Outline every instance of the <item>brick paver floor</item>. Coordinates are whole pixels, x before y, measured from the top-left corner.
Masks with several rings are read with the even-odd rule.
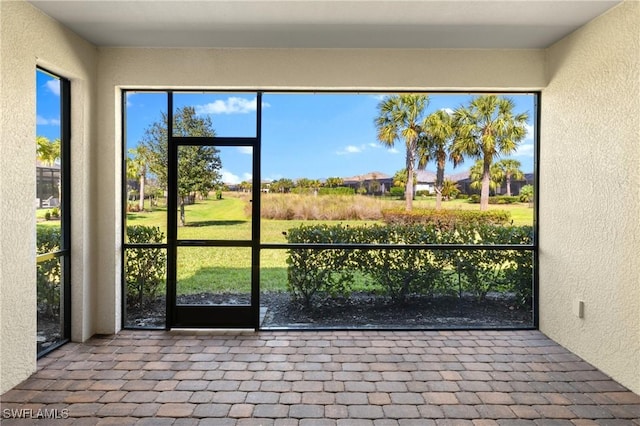
[[[583,360],[536,331],[452,331],[448,332],[308,331],[284,332],[198,331],[123,331],[117,335],[96,337],[83,344],[70,343],[40,360],[36,374],[2,396],[2,425],[34,423],[17,417],[55,416],[68,418],[44,420],[45,424],[232,425],[320,425],[578,425],[640,425],[640,398]]]

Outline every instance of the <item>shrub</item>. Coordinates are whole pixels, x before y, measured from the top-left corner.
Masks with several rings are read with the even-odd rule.
[[[59,218],[60,216],[60,211],[58,207],[54,207],[51,211],[51,216],[55,218]]]
[[[502,205],[507,204],[511,204],[515,203],[520,202],[520,196],[490,196],[489,199],[489,204]],[[472,194],[469,198],[469,203],[480,204],[480,195],[476,194]]]
[[[400,249],[374,249],[361,252],[360,261],[353,262],[359,265],[362,270],[367,273],[380,285],[385,289],[387,295],[397,302],[405,301],[410,293],[426,294],[431,292],[438,277],[442,266],[431,253],[420,250]],[[387,226],[376,225],[367,228],[363,235],[369,242],[384,244],[423,244],[429,242],[435,242],[437,239],[436,228],[418,225],[408,226],[399,225]]]
[[[532,203],[534,199],[534,186],[529,184],[524,186],[520,189],[519,198],[520,201],[523,202]]]
[[[305,225],[289,230],[286,237],[290,243],[344,243],[398,244],[398,248],[352,249],[302,249],[294,248],[289,250],[288,265],[289,288],[294,298],[301,299],[308,305],[312,303],[314,296],[320,293],[349,295],[354,281],[354,274],[361,272],[372,278],[383,290],[385,295],[398,302],[404,301],[412,294],[431,294],[437,291],[442,294],[470,293],[480,300],[484,300],[490,291],[512,292],[517,296],[519,306],[530,306],[532,290],[532,253],[527,250],[491,250],[474,248],[473,245],[510,244],[531,244],[533,235],[531,227],[511,227],[488,224],[456,226],[455,228],[439,227],[433,224],[395,224],[352,227],[340,225]],[[402,244],[460,244],[469,245],[469,249],[435,250],[402,248]],[[457,280],[451,278],[452,273],[457,276]]]
[[[488,224],[495,225],[506,225],[510,220],[510,212],[502,210],[481,211],[467,210],[455,210],[415,209],[408,211],[401,209],[386,209],[382,211],[383,220],[388,224],[415,224],[432,225],[439,229],[451,229],[456,226],[467,226]]]
[[[396,186],[394,186],[390,188],[390,195],[395,196],[393,197],[403,198],[404,196],[404,188]]]
[[[505,269],[505,280],[509,290],[515,294],[517,305],[522,308],[531,309],[533,302],[533,265],[534,259],[532,251],[511,251],[507,252],[509,259],[509,267]],[[533,227],[528,226],[508,228],[506,228],[501,237],[508,244],[533,244]]]
[[[51,220],[51,216],[52,217],[50,212],[48,211],[46,211],[44,217],[46,221]]]
[[[493,199],[493,204],[509,204],[518,203],[520,200],[518,196],[508,196],[504,195],[506,196],[499,196],[491,197],[490,200],[490,204]]]
[[[417,191],[415,195],[417,197],[426,197],[431,195],[429,191],[427,190],[419,190],[421,191]]]
[[[37,302],[39,309],[49,316],[58,317],[60,310],[60,294],[61,272],[60,260],[56,258],[37,263]],[[37,226],[37,255],[59,251],[62,236],[60,227]]]
[[[337,187],[331,188],[327,187],[323,187],[319,189],[318,194],[321,195],[355,195],[355,189],[350,187]]]
[[[166,270],[166,250],[162,248],[127,248],[125,255],[125,273],[127,289],[127,299],[130,304],[141,307],[155,298],[160,286],[165,282]],[[126,231],[129,243],[163,243],[164,235],[158,227],[136,225],[127,227]]]
[[[141,211],[138,203],[134,203],[130,202],[127,205],[127,212],[139,212]]]
[[[481,196],[478,194],[471,194],[468,198],[468,202],[471,203],[475,204],[479,204]]]
[[[353,250],[331,249],[326,250],[308,249],[289,249],[287,263],[288,286],[294,300],[302,300],[308,307],[316,295],[321,292],[331,295],[347,294],[354,279]],[[353,242],[354,234],[348,226],[336,225],[317,225],[309,226],[301,225],[300,227],[289,229],[286,236],[289,243],[338,243]]]

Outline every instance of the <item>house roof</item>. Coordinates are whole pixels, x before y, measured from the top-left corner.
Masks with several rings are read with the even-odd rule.
[[[343,177],[343,181],[347,183],[350,182],[359,182],[373,180],[391,179],[391,176],[382,172],[377,171],[373,171],[368,173],[360,175],[349,177]]]

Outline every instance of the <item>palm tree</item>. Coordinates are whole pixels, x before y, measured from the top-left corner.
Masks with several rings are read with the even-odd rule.
[[[467,156],[482,160],[481,201],[481,210],[486,210],[488,206],[491,177],[491,166],[495,157],[512,154],[526,135],[527,113],[514,114],[513,110],[515,105],[512,99],[493,95],[484,95],[473,98],[467,107],[460,107],[455,111],[454,116],[456,127],[456,138],[452,147],[454,153],[461,158]]]
[[[457,183],[449,179],[445,179],[443,182],[442,189],[442,195],[446,200],[450,200],[452,197],[456,197],[460,192],[459,188]]]
[[[61,159],[61,140],[58,138],[52,141],[43,136],[36,136],[36,145],[37,159],[47,166],[51,166],[57,161]],[[62,200],[62,188],[60,176],[57,183],[58,193],[58,201]]]
[[[512,159],[502,159],[495,165],[502,170],[506,183],[506,195],[511,197],[511,180],[521,180],[525,178],[524,173],[520,170],[521,164],[519,161]]]
[[[406,210],[412,210],[414,173],[416,163],[418,140],[422,132],[421,123],[423,119],[423,113],[429,102],[428,96],[419,94],[399,94],[385,97],[378,105],[379,115],[375,120],[377,131],[377,139],[384,145],[392,148],[397,140],[404,140],[406,148],[406,168],[407,174],[405,194]]]
[[[144,211],[145,188],[148,159],[148,152],[146,146],[139,145],[138,147],[129,149],[128,153],[132,156],[128,156],[127,161],[127,177],[133,179],[138,179],[139,183],[139,210]]]
[[[330,177],[326,179],[325,184],[327,187],[332,188],[341,186],[344,182],[342,178],[338,177]]]
[[[36,136],[37,149],[37,158],[44,164],[50,166],[54,164],[58,160],[61,158],[61,154],[60,150],[61,146],[60,138],[57,138],[53,141],[51,141],[47,138],[43,136]]]
[[[520,200],[521,202],[525,202],[529,203],[529,207],[532,207],[532,205],[534,198],[534,189],[533,185],[527,184],[529,185],[524,185],[520,190],[520,195],[519,193]]]
[[[483,170],[483,161],[478,159],[470,169],[469,173],[470,185],[471,188],[477,190],[482,188]],[[491,174],[491,178],[489,183],[489,187],[490,191],[495,191],[500,185],[504,177],[501,169],[496,164],[492,164],[490,168]]]
[[[438,110],[427,117],[422,124],[423,133],[419,139],[418,148],[418,166],[421,170],[425,169],[428,162],[433,160],[436,164],[436,180],[435,184],[436,200],[436,210],[441,209],[442,197],[442,193],[444,181],[445,164],[450,151],[450,146],[453,140],[455,134],[455,130],[452,118],[446,110]],[[456,166],[459,158],[453,155],[449,155],[451,159]]]

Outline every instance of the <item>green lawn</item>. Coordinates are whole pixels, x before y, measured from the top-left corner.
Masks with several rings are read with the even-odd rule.
[[[187,294],[211,291],[236,293],[250,291],[251,270],[250,257],[250,248],[236,247],[229,248],[211,247],[179,247],[178,252],[178,294]],[[207,199],[185,207],[187,226],[178,226],[178,239],[251,240],[251,221],[244,211],[249,199],[226,193],[222,200]],[[260,286],[262,291],[286,289],[286,250],[261,250]],[[355,226],[376,222],[370,221],[312,221],[290,220],[263,220],[261,222],[261,241],[271,243],[283,243],[287,240],[282,233],[301,224],[322,223],[326,224],[339,223]],[[151,212],[129,213],[127,217],[127,226],[135,225],[158,226],[166,234],[166,208],[156,207]],[[510,211],[515,225],[531,225],[533,221],[533,209],[524,204],[516,205],[490,205],[491,209],[505,209]],[[479,204],[471,204],[463,200],[444,202],[444,208],[465,209],[479,209]],[[418,198],[413,205],[417,208],[435,207],[435,198]],[[389,206],[403,206],[404,202],[400,200],[388,200]]]

